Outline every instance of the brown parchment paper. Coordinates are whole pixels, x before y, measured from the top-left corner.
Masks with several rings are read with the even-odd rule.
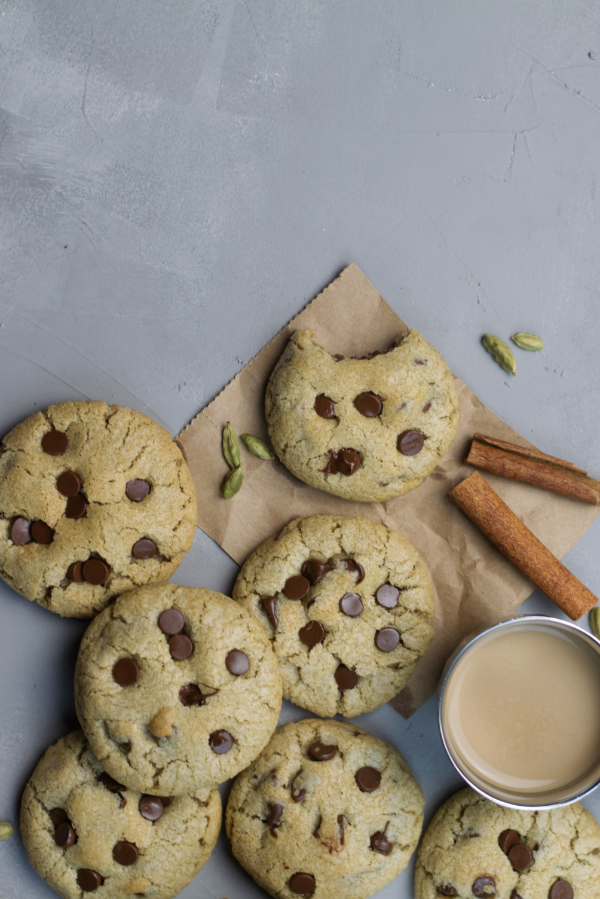
[[[228,469],[221,451],[221,431],[229,420],[238,434],[251,433],[269,443],[264,411],[264,398],[268,377],[294,329],[315,328],[317,342],[330,352],[359,357],[376,349],[385,350],[407,327],[353,263],[298,315],[207,405],[177,438],[192,473],[198,494],[198,526],[214,539],[241,566],[248,554],[292,519],[321,512],[369,518],[405,534],[423,556],[433,581],[436,595],[435,637],[425,658],[421,659],[407,687],[390,704],[407,718],[433,694],[446,659],[463,637],[482,626],[489,626],[515,610],[534,588],[446,497],[450,490],[474,470],[462,462],[473,434],[478,432],[527,446],[532,445],[486,407],[462,381],[456,379],[460,408],[458,435],[450,452],[418,489],[383,504],[351,502],[309,487],[292,476],[279,461],[261,461],[242,448],[245,479],[242,490],[231,500],[223,500],[218,489]],[[488,474],[485,478],[509,506],[559,559],[574,545],[600,513],[599,508]]]

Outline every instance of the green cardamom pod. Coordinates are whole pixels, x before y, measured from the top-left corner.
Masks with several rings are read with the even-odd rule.
[[[0,822],[0,840],[4,840],[9,838],[13,834],[14,830],[13,825],[9,822]]]
[[[229,499],[236,495],[242,487],[244,477],[243,468],[239,467],[231,470],[226,476],[221,486],[221,493],[225,499]]]
[[[264,442],[258,438],[250,434],[243,434],[241,437],[250,452],[254,455],[264,460],[270,460],[274,459],[274,455],[270,452]]]
[[[544,344],[542,340],[535,335],[528,333],[520,333],[513,335],[511,339],[521,348],[525,350],[538,351],[544,348]]]
[[[512,352],[506,343],[495,335],[489,334],[485,334],[482,341],[485,348],[494,358],[503,369],[515,376],[516,374],[516,362]]]
[[[593,633],[596,638],[600,639],[600,608],[596,607],[590,611],[589,616],[589,620],[591,629]]]
[[[223,454],[231,469],[236,469],[240,467],[241,463],[241,456],[239,443],[236,435],[229,421],[223,430],[222,441]]]

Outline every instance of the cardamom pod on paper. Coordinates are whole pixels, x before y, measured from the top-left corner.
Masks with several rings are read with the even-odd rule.
[[[241,435],[241,439],[246,445],[249,451],[254,455],[264,460],[270,460],[274,459],[274,455],[270,452],[264,442],[252,435],[248,434]]]
[[[229,421],[223,430],[222,441],[223,454],[231,469],[236,469],[240,467],[241,463],[241,456],[239,443],[236,435]]]

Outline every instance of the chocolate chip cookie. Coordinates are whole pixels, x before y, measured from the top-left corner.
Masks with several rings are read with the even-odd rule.
[[[163,428],[139,412],[97,401],[61,403],[35,414],[16,426],[0,444],[0,576],[20,594],[65,617],[91,617],[115,596],[142,584],[168,580],[192,545],[197,513],[195,490],[190,472],[177,445]]]
[[[365,899],[390,882],[405,868],[417,844],[422,827],[424,800],[421,790],[400,754],[391,746],[352,724],[329,720],[307,719],[280,727],[260,756],[234,781],[226,811],[226,826],[234,855],[262,888],[278,899],[291,899],[304,894],[318,899]]]
[[[126,594],[95,618],[84,634],[76,667],[75,694],[77,714],[93,751],[109,775],[132,789],[159,796],[186,793],[221,783],[247,766],[266,745],[276,726],[281,705],[281,683],[278,663],[262,627],[255,618],[226,596],[203,589],[166,584],[144,587]]]
[[[594,818],[579,803],[545,812],[507,809],[488,801],[471,789],[464,789],[449,799],[436,813],[424,836],[419,850],[415,881],[415,899],[440,899],[445,896],[473,899],[584,899],[600,896],[600,828]]]
[[[365,519],[328,515],[316,515],[292,521],[279,535],[265,542],[247,558],[234,585],[233,597],[259,619],[268,634],[281,666],[284,696],[303,708],[325,717],[339,713],[349,718],[378,707],[398,693],[406,684],[420,657],[425,654],[434,634],[429,622],[434,612],[433,589],[425,565],[410,542],[392,529]]]
[[[127,788],[107,775],[91,751],[82,732],[77,731],[61,739],[47,750],[35,769],[24,791],[21,809],[21,835],[30,861],[40,876],[65,899],[81,899],[82,894],[99,890],[98,895],[110,899],[142,895],[152,899],[172,898],[189,883],[207,861],[218,838],[221,820],[221,800],[217,790],[207,790],[180,796],[147,796]]]
[[[302,329],[293,335],[270,377],[266,393],[265,410],[271,442],[280,460],[296,477],[310,485],[344,498],[360,501],[385,501],[414,489],[431,473],[451,447],[458,425],[458,399],[452,375],[441,355],[414,329],[400,338],[391,350],[363,359],[346,359],[332,356],[314,342],[315,331]]]

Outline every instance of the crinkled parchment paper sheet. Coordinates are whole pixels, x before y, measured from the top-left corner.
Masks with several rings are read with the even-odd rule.
[[[409,684],[390,704],[407,718],[434,693],[445,660],[464,636],[513,612],[534,589],[447,498],[448,491],[474,470],[461,462],[475,431],[531,447],[531,444],[484,406],[465,384],[456,378],[460,407],[458,435],[449,454],[417,490],[383,504],[350,502],[311,488],[292,476],[279,461],[261,461],[242,448],[245,481],[241,491],[233,500],[223,500],[218,489],[228,469],[221,452],[221,430],[229,420],[238,434],[251,433],[269,442],[264,414],[264,397],[268,377],[294,329],[314,328],[317,342],[330,352],[359,357],[377,349],[386,350],[407,327],[353,263],[297,316],[205,407],[177,438],[192,473],[198,494],[198,526],[214,539],[239,565],[264,540],[278,532],[290,519],[321,512],[370,518],[403,533],[422,554],[436,588],[435,638],[425,658],[421,659]],[[600,513],[600,509],[535,488],[486,474],[486,479],[511,508],[559,559],[574,545]]]

